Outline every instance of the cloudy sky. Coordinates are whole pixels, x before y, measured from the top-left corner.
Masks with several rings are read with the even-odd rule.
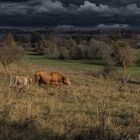
[[[104,24],[108,25],[115,24],[126,24],[132,26],[139,26],[140,22],[140,0],[0,0],[0,25],[3,26],[42,26],[63,24],[67,25],[88,26],[96,26],[100,24]]]

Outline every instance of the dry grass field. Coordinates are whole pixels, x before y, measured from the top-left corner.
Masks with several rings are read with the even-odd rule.
[[[111,79],[107,79],[99,78],[94,77],[91,72],[80,70],[64,68],[63,66],[59,65],[49,65],[29,64],[25,63],[18,66],[16,65],[12,67],[14,75],[27,75],[32,77],[36,70],[58,71],[66,75],[70,78],[72,85],[68,86],[62,84],[61,86],[42,85],[42,87],[35,86],[33,85],[28,88],[16,88],[8,85],[7,75],[1,70],[0,77],[0,140],[69,140],[137,140],[140,133],[140,83],[127,83],[120,92],[118,89],[119,85],[119,81]]]

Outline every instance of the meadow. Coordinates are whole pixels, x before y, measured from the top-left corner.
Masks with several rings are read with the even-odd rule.
[[[13,77],[16,75],[22,75],[34,77],[34,73],[38,70],[57,71],[69,77],[72,85],[68,86],[62,84],[59,86],[43,85],[40,87],[32,85],[28,88],[16,88],[8,84],[7,76],[1,68],[0,79],[0,140],[71,140],[134,140],[138,139],[140,132],[140,86],[139,82],[135,83],[128,83],[123,87],[121,91],[117,88],[120,86],[120,81],[112,78],[105,79],[103,78],[98,78],[94,76],[95,72],[102,70],[102,65],[93,64],[93,61],[81,60],[61,61],[63,60],[48,59],[44,56],[26,55],[21,64],[16,64],[12,66]],[[138,80],[140,77],[140,68],[135,66],[128,69],[130,73],[135,75]],[[121,73],[121,68],[118,68],[117,72]]]
[[[43,65],[54,66],[58,67],[57,66],[61,67],[65,69],[73,69],[77,70],[90,71],[95,72],[99,71],[103,69],[103,61],[101,60],[66,60],[56,59],[52,59],[46,58],[48,57],[44,55],[40,55],[28,54],[30,55],[26,55],[24,61],[26,61],[28,63]],[[139,65],[132,64],[134,65],[130,66],[129,65],[128,72],[129,74],[138,78],[140,77],[140,69]],[[140,50],[135,50],[134,52],[135,56],[133,61],[135,62],[139,62],[140,60]],[[123,72],[123,68],[118,66],[119,67],[116,67],[118,73],[122,73]]]

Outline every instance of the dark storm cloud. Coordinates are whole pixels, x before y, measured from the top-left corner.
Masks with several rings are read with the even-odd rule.
[[[90,1],[85,1],[83,5],[79,5],[81,6],[77,9],[77,12],[85,13],[89,12],[87,13],[96,13],[101,16],[111,17],[112,16],[133,16],[140,15],[140,8],[135,4],[129,4],[125,6],[117,7],[110,6],[102,4],[99,4],[98,6],[94,3],[88,2]]]
[[[132,19],[138,21],[139,21],[138,18],[140,18],[140,2],[138,2],[138,0],[93,0],[86,1],[82,0],[63,0],[59,1],[55,0],[4,0],[0,0],[0,20],[3,19],[2,23],[7,20],[7,22],[10,18],[10,22],[15,22],[11,20],[13,16],[16,24],[19,18],[20,24],[23,23],[34,21],[35,17],[38,17],[38,21],[40,21],[44,23],[44,24],[48,24],[47,19],[50,23],[59,24],[81,24],[85,25],[89,23],[89,24],[112,23],[124,23],[128,22],[129,23]],[[35,24],[38,22],[34,23]]]
[[[136,3],[132,4],[129,4],[125,6],[116,7],[112,5],[113,6],[110,6],[106,4],[100,4],[98,5],[89,1],[84,1],[84,3],[79,5],[78,6],[74,4],[70,4],[67,6],[65,6],[62,2],[58,1],[46,0],[29,0],[31,1],[21,2],[0,2],[0,14],[3,15],[26,15],[33,14],[31,15],[38,14],[74,14],[76,15],[82,13],[82,15],[88,13],[96,13],[99,15],[104,16],[123,15],[140,15],[140,9],[137,5]]]
[[[31,0],[33,1],[22,2],[18,3],[20,2],[0,2],[0,14],[3,15],[24,15],[35,14],[54,13],[58,14],[62,12],[65,12],[66,10],[65,6],[64,8],[61,2],[57,1],[54,2],[50,0]]]
[[[128,4],[135,3],[138,5],[140,4],[140,1],[138,0],[88,0],[93,3],[99,4],[103,3],[101,4],[115,5],[124,5]],[[63,3],[69,4],[70,3],[79,5],[83,3],[85,0],[58,0],[61,1]],[[32,0],[0,0],[0,2],[24,2],[27,1],[25,2],[30,1]],[[37,0],[33,0],[35,1]]]

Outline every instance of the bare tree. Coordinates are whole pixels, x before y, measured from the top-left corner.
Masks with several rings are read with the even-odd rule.
[[[128,67],[131,63],[132,65],[133,56],[133,52],[129,44],[126,42],[122,40],[118,40],[120,41],[116,41],[114,44],[114,51],[116,62],[120,64],[122,67],[123,65],[124,72],[124,76],[125,76],[127,75]]]
[[[14,63],[18,62],[22,57],[24,53],[24,52],[23,48],[21,48],[17,47],[17,45],[12,34],[8,33],[9,34],[5,34],[2,41],[2,46],[0,48],[0,62],[5,71],[9,76],[9,82],[11,85],[11,74],[12,72],[10,70],[10,66]]]
[[[105,43],[105,42],[92,39],[90,42],[90,46],[88,48],[88,54],[90,57],[91,55],[93,59],[98,58],[99,60],[99,58],[103,60],[105,65],[113,66],[114,64],[114,60],[113,62],[112,55],[113,51],[111,47],[109,47],[111,46]]]
[[[15,48],[13,47],[17,47],[16,40],[15,42],[13,34],[9,33],[7,33],[3,36],[2,41],[3,46],[11,47]]]
[[[21,48],[15,47],[17,48],[10,47],[12,48],[8,47],[1,47],[0,50],[0,62],[2,65],[4,69],[7,73],[10,73],[10,69],[9,69],[11,64],[19,61],[22,57],[24,53],[23,49]]]

